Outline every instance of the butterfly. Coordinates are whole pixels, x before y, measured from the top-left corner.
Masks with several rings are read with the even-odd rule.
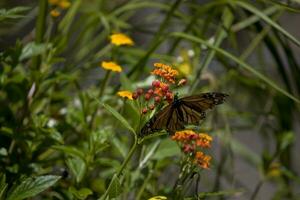
[[[184,129],[186,125],[197,125],[200,121],[206,117],[206,110],[211,109],[217,105],[222,104],[225,100],[228,95],[223,93],[212,92],[210,93],[203,93],[196,95],[189,96],[180,98],[175,94],[173,102],[166,106],[160,111],[153,116],[143,127],[140,132],[139,136],[142,137],[146,136],[154,132],[160,131],[164,129],[170,134],[174,134],[176,131]]]

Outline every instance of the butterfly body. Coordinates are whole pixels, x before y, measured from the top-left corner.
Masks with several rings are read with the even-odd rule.
[[[182,103],[183,102],[179,99],[178,98],[177,94],[176,96],[175,94],[174,101],[172,103],[172,108],[174,108],[179,107]]]
[[[216,105],[223,103],[228,95],[222,93],[212,92],[210,93],[203,93],[198,95],[186,96],[188,97],[179,98],[175,95],[173,102],[163,108],[150,119],[144,126],[141,130],[139,137],[143,137],[152,133],[165,129],[168,133],[173,134],[177,131],[185,128],[185,125],[197,125],[201,120],[205,118],[206,114],[206,110],[211,109]]]

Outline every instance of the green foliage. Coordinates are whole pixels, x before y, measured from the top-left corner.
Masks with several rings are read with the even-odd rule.
[[[12,19],[16,19],[25,17],[26,16],[21,14],[24,13],[24,12],[29,10],[31,8],[29,7],[23,7],[19,6],[21,7],[17,7],[10,9],[0,9],[0,22],[5,20]]]
[[[86,199],[87,197],[93,193],[90,189],[86,188],[82,188],[78,190],[77,191],[74,187],[70,187],[69,191],[75,196],[75,198],[82,200]]]
[[[20,200],[32,197],[43,191],[49,187],[55,184],[60,178],[59,176],[47,175],[45,176],[33,177],[25,178],[21,180],[20,184],[14,186],[8,193],[7,200]]]
[[[114,175],[110,184],[108,188],[109,188],[107,192],[108,192],[109,199],[110,198],[114,198],[118,197],[121,193],[121,186],[120,181],[116,175]]]
[[[245,0],[191,1],[177,0],[168,1],[120,0],[111,1],[99,0],[64,0],[70,2],[70,8],[64,8],[61,4],[53,5],[47,0],[17,2],[8,0],[0,2],[0,196],[0,200],[37,199],[62,199],[66,200],[81,199],[148,199],[152,197],[166,196],[170,199],[229,199],[233,198],[250,199],[299,199],[298,189],[300,182],[297,153],[299,144],[299,121],[300,67],[298,58],[300,43],[294,23],[299,21],[300,5],[298,0],[290,1],[265,0],[255,1]],[[185,159],[184,148],[172,140],[165,130],[139,139],[139,132],[146,121],[162,108],[158,107],[153,111],[148,108],[143,94],[139,100],[130,100],[117,95],[120,90],[134,91],[138,88],[149,89],[155,77],[150,73],[155,62],[169,64],[182,73],[176,79],[186,78],[187,84],[183,86],[174,86],[173,91],[181,97],[211,91],[218,91],[230,94],[226,102],[208,114],[205,121],[198,126],[190,126],[198,132],[210,134],[213,138],[212,147],[204,151],[212,156],[209,171],[195,166],[195,160]],[[123,33],[132,38],[135,44],[116,46],[109,41],[112,33]],[[100,66],[102,61],[114,61],[122,67],[122,72],[108,72]],[[50,16],[53,10],[60,12],[58,17]],[[148,109],[146,114],[141,114],[144,108]],[[272,192],[268,191],[271,185]]]

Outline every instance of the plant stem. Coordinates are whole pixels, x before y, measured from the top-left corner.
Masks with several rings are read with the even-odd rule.
[[[39,8],[38,15],[36,23],[36,31],[35,42],[36,44],[41,43],[42,43],[45,31],[46,19],[47,13],[48,1],[46,0],[39,0]],[[38,56],[33,57],[32,62],[33,69],[38,70],[40,70],[39,69],[41,62],[41,57],[40,55]]]
[[[122,164],[116,175],[118,179],[120,177],[123,171],[132,157],[137,147],[138,143],[137,144],[138,139],[136,134],[134,134],[134,141],[133,145],[130,150]],[[100,199],[105,200],[107,198],[109,190],[110,190],[112,183],[112,179],[109,185],[109,186],[105,192],[102,198]]]
[[[138,193],[137,194],[136,200],[140,200],[147,184],[151,177],[152,177],[153,172],[151,169],[150,174],[149,172],[141,187]]]
[[[136,149],[137,145],[137,136],[135,135],[134,139],[134,143],[129,152],[126,158],[121,166],[122,167],[118,170],[117,174],[118,178],[122,173],[124,169],[130,160],[132,156]]]
[[[136,70],[139,70],[139,72],[143,71],[146,62],[150,56],[160,44],[163,40],[162,38],[166,38],[164,36],[164,32],[168,26],[172,18],[172,17],[176,10],[179,6],[181,4],[182,0],[176,0],[171,7],[166,16],[164,20],[157,31],[154,35],[150,43],[150,46],[147,48],[149,49],[147,53],[136,63],[128,73],[127,76],[130,77],[134,74]]]
[[[229,9],[227,8],[226,7],[223,13],[223,22],[224,23],[220,24],[219,29],[217,32],[216,38],[214,44],[214,45],[218,47],[221,43],[227,36],[226,30],[224,30],[224,28],[229,29],[233,21],[233,16]],[[192,94],[194,90],[195,90],[200,80],[200,77],[203,70],[208,67],[214,57],[214,56],[216,52],[214,49],[210,49],[209,53],[208,53],[197,72],[195,79],[191,85],[190,88]]]
[[[99,93],[98,98],[100,98],[103,96],[105,89],[105,88],[108,82],[111,72],[112,71],[107,71],[101,85]],[[92,129],[93,127],[94,121],[97,113],[98,107],[94,110],[94,111],[92,115],[91,120],[89,124],[89,128]]]
[[[263,184],[264,181],[262,180],[260,180],[256,186],[253,193],[252,194],[250,198],[250,200],[254,200],[256,197],[260,189]]]

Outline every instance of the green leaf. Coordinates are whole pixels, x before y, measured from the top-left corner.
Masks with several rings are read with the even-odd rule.
[[[128,152],[128,149],[125,143],[122,143],[117,137],[113,137],[111,141],[117,150],[119,151],[123,158],[125,158]]]
[[[161,160],[165,158],[174,156],[179,155],[180,155],[180,150],[177,144],[173,141],[168,138],[166,139],[165,139],[161,142],[159,147],[156,152],[153,156],[152,158],[154,159]]]
[[[7,200],[21,200],[27,198],[32,197],[43,191],[48,188],[55,184],[61,177],[60,176],[48,175],[44,175],[46,176],[32,177],[27,178],[24,180],[16,187],[10,192],[7,198]]]
[[[51,138],[59,143],[63,144],[64,142],[62,135],[55,129],[51,128],[52,129],[48,129],[47,132]]]
[[[116,174],[113,177],[113,178],[108,189],[108,195],[110,199],[113,198],[114,198],[118,197],[121,193],[121,186],[120,181]]]
[[[161,140],[157,140],[156,142],[151,145],[149,145],[149,148],[147,145],[148,149],[147,147],[146,152],[144,156],[142,156],[143,158],[139,163],[139,168],[143,168],[144,165],[150,160],[157,150],[161,142]]]
[[[126,119],[115,110],[115,109],[108,105],[104,103],[102,103],[96,99],[98,102],[100,104],[108,111],[116,118],[120,121],[122,125],[133,133],[136,134],[134,130],[130,125]]]
[[[217,47],[219,47],[224,39],[227,37],[227,33],[225,30],[225,29],[229,29],[232,23],[234,18],[233,15],[228,8],[225,7],[223,13],[222,17],[223,23],[220,25],[216,34],[216,38],[214,42],[212,43]],[[197,78],[200,77],[201,72],[207,68],[213,59],[215,55],[215,51],[214,49],[210,49],[209,53],[208,53],[204,59],[204,60],[200,66],[198,71],[195,77],[196,77],[196,79],[192,86],[191,91],[192,94],[200,80],[200,79]]]
[[[61,145],[56,145],[51,147],[54,149],[59,150],[67,154],[77,157],[82,158],[80,159],[85,160],[85,156],[84,153],[77,149],[77,148],[69,146]]]
[[[294,142],[295,138],[293,132],[290,131],[288,132],[283,133],[282,137],[280,139],[280,151],[284,151],[290,144]]]
[[[0,155],[3,156],[7,156],[8,154],[7,149],[3,147],[1,148],[0,149]]]
[[[81,159],[77,157],[73,157],[75,158],[68,158],[66,162],[69,168],[75,177],[76,178],[76,182],[79,183],[81,182],[86,172],[87,166],[86,168],[86,163]]]
[[[90,189],[86,188],[82,188],[78,190],[75,188],[71,186],[69,189],[69,192],[73,194],[76,198],[82,200],[86,199],[89,195],[93,194],[93,193]]]
[[[21,7],[16,7],[8,10],[4,9],[0,9],[0,21],[2,21],[6,19],[16,19],[24,17],[24,15],[19,14],[23,12],[24,12],[30,9],[30,7],[23,7],[19,6]]]
[[[238,64],[246,70],[250,72],[267,84],[279,92],[293,100],[298,103],[300,103],[300,100],[285,90],[278,86],[275,82],[271,80],[267,77],[256,70],[251,66],[246,63],[242,60],[224,50],[213,45],[198,37],[197,37],[187,34],[179,32],[174,32],[170,35],[173,36],[178,37],[182,37],[188,40],[198,43],[203,44],[210,48],[215,50],[217,53],[221,54],[226,57],[232,60]]]
[[[262,12],[255,7],[250,4],[247,3],[243,1],[237,1],[236,4],[253,13],[259,17],[271,26],[280,32],[297,45],[300,46],[300,41],[298,40],[293,36],[285,30],[270,18]]]
[[[8,185],[6,182],[6,176],[3,174],[1,174],[0,177],[0,200],[3,200],[5,195],[6,190]]]
[[[43,54],[48,49],[52,46],[48,44],[37,44],[34,42],[30,42],[32,43],[28,43],[22,50],[21,56],[20,57],[20,61],[25,60],[23,59],[31,58],[31,57]]]
[[[72,24],[73,19],[74,20],[77,13],[80,8],[83,1],[82,0],[78,0],[73,2],[71,8],[69,8],[67,13],[64,17],[59,24],[58,29],[63,32],[66,36]]]

